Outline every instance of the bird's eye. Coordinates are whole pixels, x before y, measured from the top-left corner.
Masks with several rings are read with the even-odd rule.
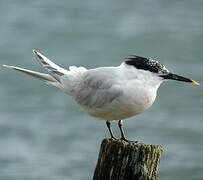
[[[158,73],[161,74],[168,74],[169,72],[168,68],[167,70],[166,68],[163,64],[161,69],[160,67],[160,69]]]

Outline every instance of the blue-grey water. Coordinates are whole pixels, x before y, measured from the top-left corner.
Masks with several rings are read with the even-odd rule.
[[[41,51],[61,66],[66,67],[70,65],[81,65],[91,68],[102,66],[119,65],[127,55],[134,54],[156,58],[166,65],[168,69],[178,73],[198,80],[203,82],[203,0],[170,0],[138,1],[80,0],[62,0],[58,1],[50,0],[20,1],[0,0],[0,64],[18,65],[36,70],[42,70],[33,57],[31,49],[35,48]],[[12,71],[1,68],[0,75],[0,180],[86,180],[91,179],[96,162],[101,140],[109,135],[103,121],[97,121],[83,113],[73,100],[56,89],[48,86],[41,82]],[[161,160],[159,180],[203,180],[203,86],[196,87],[178,82],[169,82],[163,84],[159,90],[157,99],[153,106],[143,114],[125,121],[126,134],[129,139],[136,139],[148,143],[161,144],[165,150]]]

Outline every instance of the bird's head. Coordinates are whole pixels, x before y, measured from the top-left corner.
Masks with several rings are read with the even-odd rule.
[[[153,59],[149,58],[140,57],[140,56],[133,55],[127,58],[126,57],[125,65],[127,65],[130,69],[135,68],[136,70],[137,77],[144,80],[145,82],[149,80],[149,81],[157,83],[159,85],[164,81],[169,80],[173,80],[185,82],[190,83],[194,85],[198,85],[200,84],[196,81],[192,79],[188,78],[175,74],[171,72],[163,65],[157,61]]]

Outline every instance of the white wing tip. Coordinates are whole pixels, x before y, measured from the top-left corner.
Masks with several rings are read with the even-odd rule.
[[[34,49],[32,50],[33,54],[37,54],[38,53],[36,49]]]
[[[32,50],[34,55],[40,60],[42,60],[46,58],[46,57],[36,50],[34,49]]]
[[[42,54],[35,49],[32,50],[32,51],[34,55],[35,55],[41,59]]]
[[[12,68],[12,66],[7,65],[3,64],[2,66],[8,68]]]

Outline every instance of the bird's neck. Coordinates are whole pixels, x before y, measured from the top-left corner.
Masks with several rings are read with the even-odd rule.
[[[144,87],[148,89],[149,88],[154,90],[157,91],[157,90],[162,82],[163,82],[161,78],[154,74],[150,72],[138,69],[136,69],[133,67],[126,66],[126,65],[122,63],[120,66],[119,74],[121,78],[123,77],[127,83],[128,82],[129,82],[136,85],[137,86]]]

